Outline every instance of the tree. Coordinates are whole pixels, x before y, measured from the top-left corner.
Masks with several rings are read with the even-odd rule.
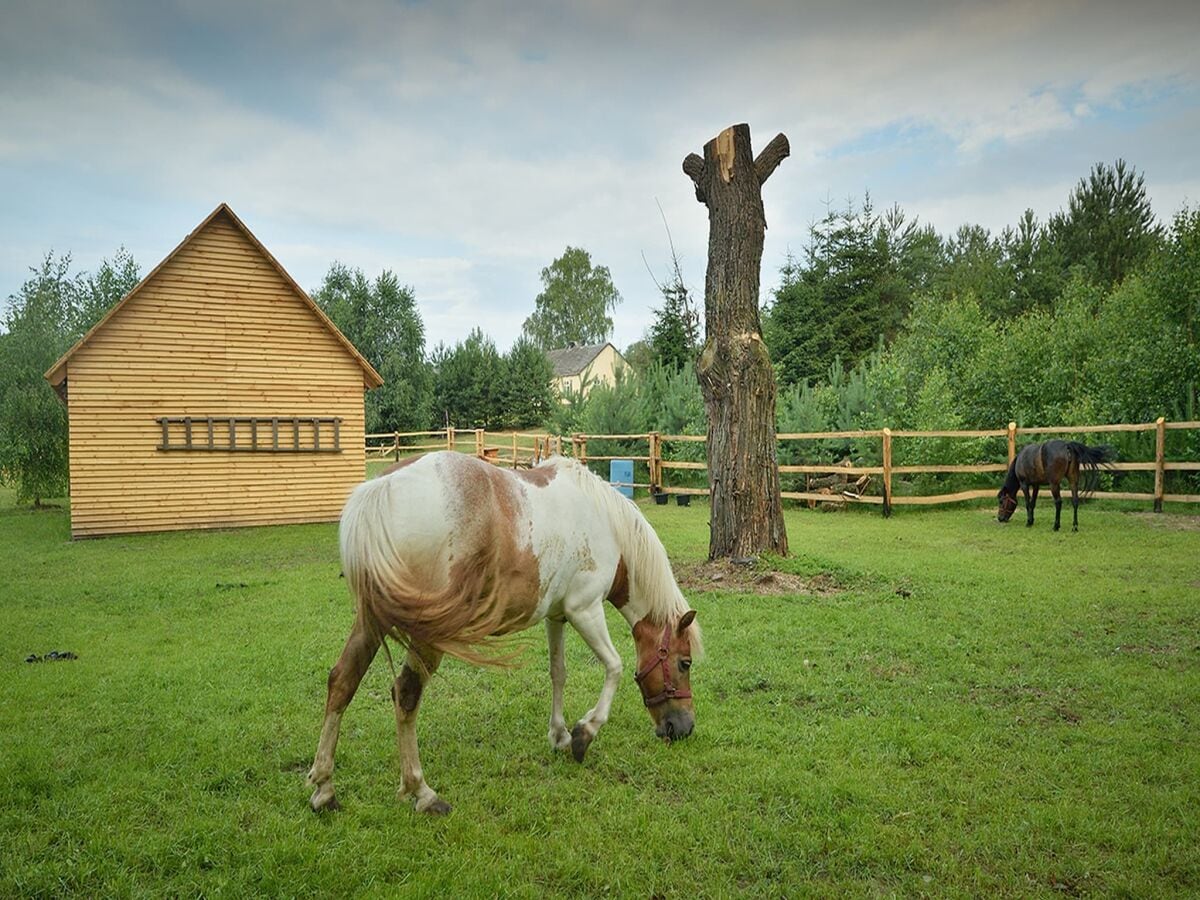
[[[627,346],[622,355],[630,368],[637,373],[642,373],[649,369],[655,362],[654,352],[650,347],[648,331],[643,337]]]
[[[3,321],[5,333],[0,336],[0,482],[16,486],[18,501],[41,505],[41,500],[66,493],[68,477],[68,425],[66,408],[43,378],[46,371],[76,340],[138,282],[138,266],[122,247],[112,261],[104,259],[94,276],[82,273],[70,278],[70,254],[57,257],[50,252],[17,294],[10,297]]]
[[[1155,219],[1145,190],[1144,177],[1121,158],[1111,167],[1097,162],[1087,178],[1081,179],[1068,199],[1068,208],[1051,217],[1049,227],[1067,268],[1080,265],[1090,281],[1106,288],[1118,283],[1149,259],[1162,239],[1162,229]]]
[[[506,425],[518,428],[534,427],[543,425],[551,412],[554,400],[552,385],[553,368],[544,352],[526,337],[519,337],[504,360],[504,376],[502,380],[502,409]]]
[[[70,328],[77,335],[83,335],[105,315],[115,304],[135,287],[140,281],[139,267],[127,249],[122,246],[117,251],[112,260],[104,259],[94,274],[80,273],[73,283],[74,298]]]
[[[440,419],[447,425],[463,428],[489,427],[502,421],[504,366],[492,340],[476,327],[466,340],[458,343],[451,349],[440,343],[435,349],[432,359],[434,371],[434,403]]]
[[[760,271],[766,223],[760,188],[790,151],[787,138],[781,133],[753,158],[749,125],[731,126],[705,145],[703,157],[689,153],[682,168],[694,183],[697,199],[709,209],[709,238],[705,296],[705,343],[696,367],[707,410],[708,426],[707,454],[712,506],[709,557],[713,558],[754,555],[764,550],[787,553],[787,536],[782,515],[775,432],[776,383],[768,351],[762,339],[758,302]]]
[[[1000,312],[1007,317],[1017,316],[1034,309],[1050,309],[1065,285],[1065,270],[1060,249],[1054,241],[1047,227],[1039,223],[1031,209],[1025,209],[1015,228],[1007,227],[1001,233],[1000,240],[1003,251],[1003,264],[1006,268],[1011,292],[1006,305]]]
[[[784,384],[820,378],[836,358],[851,368],[882,341],[898,334],[916,291],[930,289],[942,267],[942,243],[933,230],[908,220],[897,205],[881,215],[876,213],[868,193],[860,209],[849,203],[844,210],[829,210],[822,221],[811,226],[802,263],[790,256],[781,273],[781,284],[767,313],[765,338]]]
[[[659,286],[663,299],[662,307],[654,309],[655,318],[649,330],[649,343],[654,359],[667,368],[678,371],[695,359],[699,346],[699,317],[691,304],[689,294],[676,260],[674,272],[670,281]]]
[[[562,255],[540,273],[544,288],[535,300],[535,312],[524,321],[523,331],[542,351],[566,347],[571,342],[593,344],[607,341],[612,332],[613,322],[609,315],[623,299],[612,283],[608,267],[593,266],[588,251],[568,246]]]
[[[313,292],[312,298],[382,376],[384,384],[367,395],[365,406],[367,432],[421,430],[429,425],[432,407],[432,375],[424,357],[424,328],[412,289],[402,285],[391,271],[385,270],[371,283],[359,269],[351,269],[335,261],[331,266],[320,288]]]

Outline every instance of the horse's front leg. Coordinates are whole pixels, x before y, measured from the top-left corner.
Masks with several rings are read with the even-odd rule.
[[[315,811],[339,808],[332,781],[335,752],[340,730],[340,720],[345,709],[352,699],[380,644],[377,628],[357,616],[339,659],[329,673],[324,720],[313,765],[308,775],[308,784],[315,788],[310,800],[311,808]]]
[[[1060,483],[1054,483],[1050,485],[1055,507],[1055,521],[1053,530],[1057,532],[1060,528],[1060,522],[1062,503],[1060,487]]]
[[[548,737],[551,745],[555,750],[563,750],[571,744],[571,735],[567,729],[563,712],[563,699],[566,676],[565,653],[565,636],[564,621],[546,618],[546,628],[549,650],[549,666],[552,690],[552,698]]]
[[[623,668],[620,657],[610,637],[601,604],[598,600],[570,619],[572,625],[579,633],[605,668],[605,680],[597,703],[573,728],[571,734],[571,750],[576,761],[582,762],[589,745],[608,718],[612,701],[620,681]]]
[[[1034,510],[1036,503],[1038,494],[1039,486],[1035,484],[1031,486],[1028,482],[1024,482],[1021,486],[1024,494],[1027,517],[1027,527],[1031,527],[1034,522]]]
[[[437,796],[424,780],[416,734],[416,722],[423,689],[440,664],[442,652],[426,647],[409,649],[401,674],[396,678],[392,691],[396,716],[398,745],[402,772],[402,787],[399,792],[401,797],[412,797],[417,811],[438,814],[448,813],[452,807]]]

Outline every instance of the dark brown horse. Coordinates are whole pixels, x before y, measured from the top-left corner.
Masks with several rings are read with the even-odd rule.
[[[1049,484],[1055,504],[1054,531],[1059,530],[1062,502],[1060,492],[1061,481],[1066,478],[1070,483],[1073,512],[1073,531],[1078,531],[1079,477],[1081,466],[1088,471],[1084,494],[1094,491],[1100,467],[1111,463],[1116,457],[1115,449],[1106,445],[1092,447],[1076,442],[1050,440],[1045,442],[1026,445],[1017,455],[998,494],[999,502],[998,521],[1007,522],[1017,507],[1017,488],[1024,493],[1028,527],[1034,523],[1034,510],[1040,485]]]

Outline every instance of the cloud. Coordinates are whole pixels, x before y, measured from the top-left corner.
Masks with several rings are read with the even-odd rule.
[[[521,4],[501,12],[488,3],[297,3],[286,9],[214,0],[173,6],[76,2],[14,9],[0,37],[0,184],[10,208],[0,221],[0,294],[8,295],[49,246],[72,249],[83,265],[125,241],[148,269],[220,200],[229,201],[304,286],[315,284],[334,257],[372,273],[387,266],[417,289],[431,341],[460,339],[478,323],[507,347],[532,309],[540,270],[569,244],[585,246],[611,273],[627,301],[618,312],[618,344],[639,337],[658,298],[642,257],[661,272],[669,255],[656,201],[662,204],[690,284],[702,292],[708,220],[679,164],[732,122],[749,121],[759,148],[779,130],[788,134],[794,152],[765,188],[768,230],[762,283],[767,290],[788,249],[800,250],[825,197],[859,196],[869,187],[880,206],[897,202],[947,231],[962,221],[1002,224],[1029,205],[1047,215],[1096,159],[1169,159],[1196,142],[1200,65],[1191,45],[1200,25],[1200,5],[1006,2],[849,5],[830,3]],[[1156,201],[1190,189],[1182,161],[1163,173],[1171,188],[1148,182]],[[17,248],[33,257],[17,266]]]

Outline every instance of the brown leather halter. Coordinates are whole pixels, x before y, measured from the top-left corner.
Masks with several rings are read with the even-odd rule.
[[[1017,510],[1018,502],[1015,495],[1004,494],[1000,501],[1000,505],[1001,511],[1007,511],[1010,515]]]
[[[642,689],[642,682],[653,670],[657,666],[661,666],[664,684],[663,690],[658,694],[647,697],[643,688],[643,699],[646,707],[653,707],[674,699],[687,699],[692,697],[691,690],[676,688],[671,679],[670,670],[668,663],[671,624],[669,620],[664,625],[661,643],[657,651],[657,655],[648,662],[645,667],[635,674],[635,681]]]

